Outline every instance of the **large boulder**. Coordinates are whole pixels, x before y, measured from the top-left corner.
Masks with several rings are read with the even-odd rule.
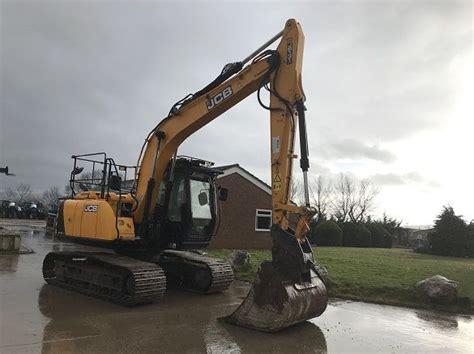
[[[226,261],[230,263],[234,271],[237,271],[242,270],[246,268],[250,265],[251,254],[248,252],[244,250],[234,250],[230,255],[226,257]]]
[[[416,284],[417,291],[420,296],[431,301],[435,303],[447,304],[451,303],[455,301],[457,297],[457,291],[458,283],[440,275],[436,275],[421,281]]]

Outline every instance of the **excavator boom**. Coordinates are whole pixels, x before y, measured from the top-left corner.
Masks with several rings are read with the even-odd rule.
[[[137,193],[138,205],[134,213],[135,224],[147,223],[149,215],[153,214],[159,192],[159,186],[170,160],[177,155],[178,146],[191,135],[258,90],[258,99],[261,105],[270,111],[271,123],[271,147],[273,223],[281,226],[285,231],[288,227],[288,215],[293,212],[303,216],[307,214],[309,203],[307,199],[305,207],[296,207],[289,200],[293,159],[297,157],[294,153],[294,140],[297,127],[296,115],[300,122],[300,137],[302,150],[301,163],[304,175],[304,181],[309,166],[306,134],[304,118],[304,95],[301,76],[304,41],[304,37],[301,27],[294,19],[287,21],[284,30],[279,33],[257,50],[240,62],[227,64],[220,75],[210,84],[200,91],[186,97],[174,105],[169,114],[149,133],[139,158],[137,177]],[[260,91],[263,87],[270,91],[270,106],[266,107],[261,101]],[[279,38],[282,38],[277,50],[263,50]],[[296,235],[297,239],[308,230],[300,226],[301,232]],[[307,196],[307,183],[305,183],[305,196]],[[146,232],[146,227],[142,227],[142,232]],[[251,60],[248,66],[243,65]]]

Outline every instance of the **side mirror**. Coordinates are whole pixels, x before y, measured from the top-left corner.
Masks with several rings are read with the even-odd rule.
[[[121,185],[122,181],[120,176],[116,175],[111,175],[109,179],[109,185],[110,189],[115,190],[117,190],[116,191],[121,189]]]
[[[75,167],[71,173],[72,175],[76,175],[80,174],[83,170],[85,168],[81,167]]]
[[[228,197],[228,189],[223,187],[219,187],[218,192],[218,197],[220,201],[226,201]]]
[[[198,200],[200,205],[203,206],[208,204],[208,199],[207,192],[203,191],[201,192],[200,192],[198,196]]]

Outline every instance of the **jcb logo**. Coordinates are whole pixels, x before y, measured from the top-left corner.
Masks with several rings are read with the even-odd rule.
[[[97,212],[98,206],[99,205],[86,205],[85,209],[84,207],[84,212]]]
[[[208,101],[207,102],[207,109],[210,110],[214,108],[214,107],[222,102],[233,94],[233,92],[231,86],[228,86],[223,90]]]

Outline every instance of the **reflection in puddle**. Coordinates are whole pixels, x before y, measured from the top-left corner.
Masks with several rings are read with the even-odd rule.
[[[53,239],[54,237],[54,230],[50,229],[46,229],[45,232],[45,238],[49,239]]]
[[[22,235],[20,236],[32,237],[34,233],[35,232],[31,229],[19,229],[18,232]]]
[[[226,296],[221,296],[216,300],[206,296],[174,292],[161,304],[132,308],[124,308],[87,297],[78,295],[49,285],[43,285],[39,293],[38,304],[41,313],[50,320],[44,327],[42,353],[59,352],[83,352],[88,345],[92,345],[95,351],[100,350],[106,352],[121,351],[126,347],[133,351],[148,352],[147,348],[153,348],[156,352],[231,353],[263,352],[294,353],[327,353],[327,346],[325,336],[319,327],[309,322],[294,326],[277,333],[263,333],[227,324],[215,319],[229,311],[228,306],[212,308],[213,301],[222,301]],[[132,340],[130,331],[134,333]]]
[[[276,333],[264,333],[236,326],[219,321],[218,323],[222,326],[220,331],[208,334],[209,339],[208,343],[208,352],[222,352],[230,349],[234,349],[238,352],[246,353],[263,351],[267,352],[292,353],[327,353],[327,346],[325,336],[318,326],[310,322],[305,322],[285,329]],[[217,333],[220,340],[216,340]],[[223,337],[227,341],[222,341]]]
[[[66,290],[45,284],[41,287],[38,299],[38,306],[40,311],[45,317],[49,318],[49,322],[44,326],[42,342],[42,353],[63,353],[84,352],[82,340],[98,337],[102,335],[100,330],[87,320],[87,316],[103,312],[103,304],[99,301],[83,296],[74,294]]]
[[[6,254],[0,256],[0,272],[16,272],[17,270],[19,259],[19,255],[12,255]]]
[[[454,330],[458,328],[458,322],[456,316],[452,316],[447,314],[440,314],[432,312],[420,311],[416,311],[416,316],[420,319],[429,322],[430,325],[436,328],[443,329]]]

